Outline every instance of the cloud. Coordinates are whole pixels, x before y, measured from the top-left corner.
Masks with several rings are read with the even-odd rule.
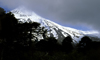
[[[29,9],[33,10],[34,12],[43,17],[59,23],[64,25],[68,24],[77,25],[83,25],[87,26],[92,29],[94,29],[100,31],[100,26],[99,28],[100,22],[100,0],[8,0],[10,1],[6,0],[2,0],[1,2],[0,0],[0,5],[4,6],[10,9],[13,9],[19,7],[17,6],[22,6],[22,5],[28,8]]]

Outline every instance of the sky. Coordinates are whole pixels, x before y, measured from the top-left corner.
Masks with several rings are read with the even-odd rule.
[[[33,11],[42,17],[50,20],[55,22],[59,24],[68,27],[66,26],[82,30],[92,30],[99,31],[100,33],[100,26],[99,28],[100,24],[100,0],[8,0],[10,1],[6,0],[0,0],[0,7],[4,8],[7,12],[8,11],[12,10],[20,6],[24,6],[28,9],[32,10]]]

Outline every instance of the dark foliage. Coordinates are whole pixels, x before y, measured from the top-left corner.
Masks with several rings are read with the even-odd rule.
[[[37,43],[36,44],[36,48],[39,50],[43,51],[47,51],[48,47],[47,44],[48,46],[47,41],[43,40],[41,40]]]
[[[69,36],[65,38],[62,43],[62,47],[63,51],[69,52],[68,53],[72,51],[73,48],[72,43],[72,38]]]
[[[91,45],[92,41],[89,37],[85,36],[84,36],[79,43],[78,48],[79,52],[82,51],[80,52],[85,52],[91,48]]]
[[[5,13],[4,9],[0,7],[0,15],[1,17],[4,13],[5,15]]]
[[[1,14],[0,17],[0,42],[1,56],[1,60],[5,57],[2,57],[5,56],[8,54],[9,55],[10,53],[8,52],[14,53],[10,51],[15,50],[17,50],[14,52],[21,51],[25,50],[23,51],[27,50],[27,47],[31,47],[32,43],[32,40],[30,39],[35,38],[35,35],[32,35],[33,32],[37,34],[38,34],[37,28],[41,25],[40,24],[36,22],[31,22],[31,21],[23,23],[18,23],[18,18],[17,20],[11,12],[7,13],[4,12],[2,15],[2,12],[1,11],[2,16]],[[9,57],[8,56],[6,57],[5,58]]]
[[[90,45],[91,49],[96,49],[100,48],[100,42],[92,41],[91,46]]]
[[[36,45],[36,47],[40,50],[48,52],[59,51],[61,47],[60,46],[57,42],[57,41],[54,37],[50,37],[45,40],[40,40]]]

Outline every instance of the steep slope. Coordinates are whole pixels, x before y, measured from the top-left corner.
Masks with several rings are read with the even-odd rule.
[[[49,33],[51,37],[56,37],[57,40],[58,38],[58,42],[61,43],[65,37],[70,36],[73,38],[73,42],[77,42],[85,35],[89,34],[93,34],[94,33],[89,33],[84,31],[74,29],[69,27],[65,27],[51,21],[46,19],[39,16],[35,13],[31,11],[27,11],[26,9],[22,8],[18,8],[16,9],[15,9],[11,11],[15,16],[16,18],[24,22],[28,20],[30,20],[41,23],[41,26],[43,26],[49,30]],[[93,32],[95,33],[97,32]]]

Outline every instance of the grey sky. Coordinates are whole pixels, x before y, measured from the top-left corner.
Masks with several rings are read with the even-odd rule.
[[[11,9],[18,8],[16,7],[21,6],[23,5],[29,9],[33,10],[35,12],[39,15],[43,17],[59,23],[64,25],[68,24],[77,25],[82,25],[89,26],[89,28],[92,28],[100,31],[100,26],[99,28],[100,22],[100,0],[8,0],[10,1],[6,0],[2,0],[1,2],[0,0],[0,5],[8,8]]]

